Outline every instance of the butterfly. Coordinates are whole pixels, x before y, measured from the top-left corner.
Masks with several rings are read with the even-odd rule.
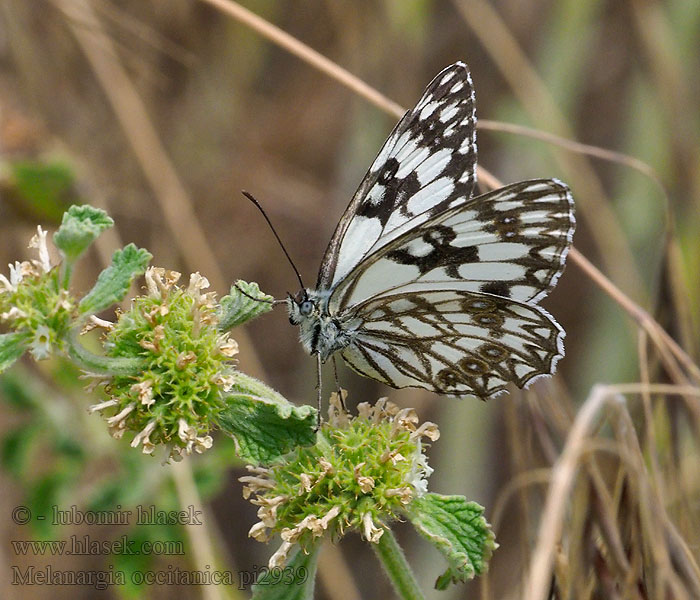
[[[338,353],[355,372],[395,388],[416,387],[451,396],[474,396],[485,399],[502,392],[510,381],[522,389],[539,376],[551,374],[564,354],[564,330],[538,303],[554,287],[562,272],[575,227],[574,204],[568,186],[554,178],[523,181],[480,195],[473,195],[476,181],[476,125],[474,89],[468,67],[460,61],[444,69],[429,84],[415,107],[407,112],[392,131],[341,218],[322,259],[316,289],[303,288],[286,299],[290,322],[299,326],[302,346],[318,359],[319,385],[321,363]]]

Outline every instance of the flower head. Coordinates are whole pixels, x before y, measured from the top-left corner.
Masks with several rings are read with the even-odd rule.
[[[177,285],[181,274],[152,266],[145,274],[147,294],[134,299],[130,310],[119,314],[116,324],[106,328],[105,347],[109,357],[139,357],[145,360],[145,368],[137,375],[114,376],[105,387],[113,402],[101,403],[93,409],[104,413],[113,436],[120,437],[127,431],[137,432],[131,443],[133,447],[141,446],[144,453],[150,454],[158,444],[168,446],[170,459],[178,460],[192,452],[201,453],[213,445],[209,433],[226,405],[225,393],[235,383],[236,374],[232,358],[238,353],[235,341],[219,331],[214,293],[202,293],[209,285],[206,279],[197,273],[192,275],[186,289]]]
[[[60,285],[57,269],[51,266],[45,231],[39,226],[28,247],[38,249],[39,258],[29,261],[17,262],[9,265],[9,278],[0,274],[0,323],[4,323],[13,331],[26,333],[30,352],[36,360],[47,359],[54,350],[62,350],[64,346],[64,337],[69,328],[76,303],[67,290]]]
[[[353,417],[344,410],[337,394],[332,394],[329,420],[320,428],[316,445],[299,448],[267,468],[249,467],[250,475],[241,478],[244,496],[257,506],[260,521],[251,528],[249,535],[260,541],[267,541],[275,534],[279,534],[284,543],[270,560],[270,567],[283,565],[293,545],[298,544],[306,550],[316,538],[326,535],[339,538],[348,530],[358,531],[368,541],[377,543],[389,522],[403,517],[412,501],[427,492],[427,478],[432,471],[425,460],[423,439],[436,440],[439,434],[435,425],[429,422],[419,426],[416,413],[411,409],[401,409],[382,398],[373,406],[366,403],[358,405],[358,417]]]

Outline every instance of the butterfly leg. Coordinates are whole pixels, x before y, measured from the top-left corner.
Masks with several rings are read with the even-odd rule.
[[[322,419],[321,416],[322,394],[322,363],[320,354],[317,354],[317,383],[316,387],[317,391],[317,415],[316,432],[320,428]]]
[[[334,371],[335,382],[337,394],[344,412],[348,412],[345,404],[344,397],[340,386],[337,367],[337,363],[334,355],[331,355]]]

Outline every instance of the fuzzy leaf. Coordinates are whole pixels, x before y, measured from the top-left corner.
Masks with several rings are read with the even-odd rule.
[[[30,336],[25,333],[9,333],[5,334],[0,334],[0,373],[6,370],[19,358],[20,358],[27,348],[26,343]]]
[[[54,235],[54,243],[63,253],[69,263],[74,262],[92,243],[103,231],[113,226],[114,222],[105,211],[86,205],[73,205],[64,213],[62,223]]]
[[[54,223],[60,221],[64,212],[78,195],[75,189],[75,176],[70,166],[57,161],[51,162],[28,160],[21,160],[8,164],[8,179],[3,178],[0,182],[0,193],[21,212],[26,214],[33,221],[43,222],[49,220]]]
[[[7,432],[0,440],[0,461],[5,469],[11,474],[18,479],[28,472],[29,472],[28,465],[32,449],[36,446],[36,440],[41,437],[41,427],[32,422],[19,426]]]
[[[228,395],[228,407],[219,418],[219,427],[234,439],[239,457],[251,463],[269,463],[276,458],[289,452],[297,446],[314,444],[316,436],[316,409],[308,405],[298,406],[292,404],[279,394],[264,384],[241,373],[236,373],[236,383]]]
[[[231,287],[230,295],[221,298],[220,319],[219,327],[221,331],[226,331],[271,310],[273,297],[260,291],[258,284],[254,282],[249,283],[239,280]]]
[[[475,502],[468,502],[465,497],[455,495],[447,496],[431,493],[412,501],[407,515],[420,534],[433,544],[447,559],[449,567],[436,581],[435,587],[440,590],[446,589],[450,583],[464,582],[486,571],[493,550],[497,548],[491,528],[483,516],[484,508]]]
[[[133,244],[129,244],[122,250],[115,251],[112,258],[112,264],[101,272],[96,283],[90,291],[81,301],[79,307],[81,314],[94,314],[123,299],[127,293],[133,279],[137,276],[143,274],[152,256],[147,250],[138,248]]]
[[[312,600],[314,596],[314,588],[319,544],[307,554],[299,549],[284,567],[274,568],[265,572],[253,586],[253,600]]]
[[[44,397],[39,398],[33,386],[36,381],[22,365],[18,365],[18,367],[10,372],[4,373],[0,379],[0,400],[4,401],[12,410],[17,412],[34,421],[38,421],[37,412],[41,412],[40,407],[44,407],[45,401]]]

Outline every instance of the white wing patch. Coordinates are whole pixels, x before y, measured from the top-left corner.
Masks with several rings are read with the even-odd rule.
[[[442,202],[448,198],[455,188],[455,184],[453,180],[448,177],[442,177],[422,187],[419,191],[408,200],[407,205],[408,211],[414,213],[422,213],[428,210],[437,202]]]

